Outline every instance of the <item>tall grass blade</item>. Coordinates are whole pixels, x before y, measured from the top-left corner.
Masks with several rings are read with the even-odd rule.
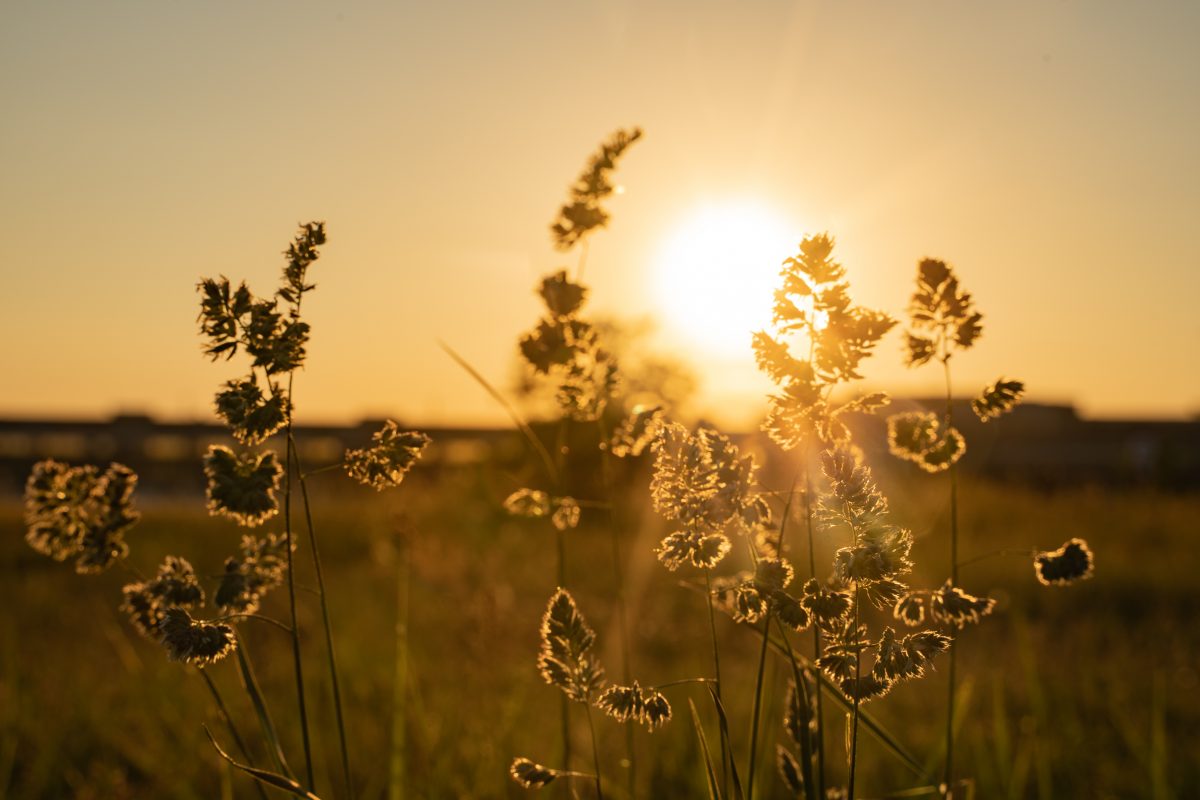
[[[461,367],[494,399],[503,407],[519,430],[525,437],[534,451],[538,454],[551,480],[556,483],[558,479],[558,471],[551,456],[541,441],[520,415],[495,387],[445,342],[439,341],[439,346]]]
[[[295,776],[287,762],[276,728],[270,715],[249,659],[244,640],[238,635],[238,647],[234,650],[238,660],[241,682],[252,703],[264,737],[269,745],[268,750],[277,770],[294,780]]]
[[[724,707],[712,684],[705,684],[708,688],[719,718],[720,730],[726,741],[730,741],[728,721]],[[729,758],[729,766],[730,776],[733,783],[734,800],[744,800],[744,795],[734,759],[731,752]]]
[[[214,748],[220,756],[232,766],[248,774],[263,784],[279,789],[304,800],[321,800],[317,795],[307,790],[294,780],[278,774],[239,763],[229,756],[220,746],[211,732],[205,725],[204,730]]]
[[[700,744],[706,770],[706,777],[709,794],[709,800],[722,800],[721,792],[707,739],[696,708],[694,703],[690,697],[688,701],[693,722]]]
[[[402,541],[399,548],[397,572],[395,641],[395,654],[392,709],[392,744],[389,762],[389,773],[388,800],[403,800],[407,786],[406,757],[408,663],[408,613],[409,591],[409,564],[407,548]]]

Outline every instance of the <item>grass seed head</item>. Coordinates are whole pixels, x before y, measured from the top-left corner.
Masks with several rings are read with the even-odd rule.
[[[229,447],[211,444],[204,458],[204,470],[208,480],[206,489],[209,514],[225,516],[246,527],[253,527],[261,524],[279,512],[276,494],[284,469],[273,452],[235,454]]]
[[[515,758],[510,767],[509,774],[517,784],[526,789],[539,789],[553,782],[560,775],[557,771],[536,763],[526,758]]]
[[[588,703],[593,694],[604,685],[604,672],[592,652],[595,641],[595,634],[579,611],[570,593],[560,587],[551,598],[541,624],[541,645],[537,662],[539,671],[547,683],[559,687],[573,701]]]
[[[215,404],[217,413],[227,424],[236,440],[245,446],[256,446],[280,430],[286,423],[290,409],[282,388],[277,383],[271,382],[269,394],[265,395],[252,375],[245,379],[227,381],[222,391],[217,394]]]
[[[551,509],[551,503],[549,495],[543,491],[526,488],[522,488],[508,496],[503,503],[503,507],[510,515],[534,518],[547,516]]]
[[[372,446],[364,449],[348,449],[343,460],[348,473],[351,478],[378,491],[399,486],[404,477],[420,457],[431,440],[426,434],[415,431],[402,431],[394,420],[387,420],[382,428],[372,436]]]
[[[158,634],[171,659],[199,666],[203,666],[220,660],[231,653],[237,647],[232,627],[221,623],[211,623],[195,620],[182,608],[170,608],[165,611],[163,618],[158,627]]]
[[[1068,585],[1077,581],[1091,578],[1094,570],[1094,557],[1085,540],[1078,538],[1073,538],[1056,550],[1037,554],[1034,560],[1035,575],[1043,585]]]

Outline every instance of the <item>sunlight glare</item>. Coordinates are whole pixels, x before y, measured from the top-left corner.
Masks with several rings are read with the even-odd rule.
[[[794,252],[802,236],[795,225],[791,225],[777,212],[758,201],[738,201],[704,207],[687,216],[664,241],[656,261],[657,293],[668,328],[677,337],[685,340],[699,356],[730,358],[751,358],[750,340],[753,332],[770,326],[773,294],[778,285],[781,263]]]

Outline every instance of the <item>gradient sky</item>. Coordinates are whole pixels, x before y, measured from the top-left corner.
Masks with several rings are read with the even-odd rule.
[[[598,314],[663,318],[658,347],[680,347],[699,367],[705,387],[696,409],[738,425],[764,408],[749,346],[709,350],[677,322],[688,291],[669,291],[663,249],[700,216],[752,205],[800,235],[829,229],[861,303],[902,314],[919,257],[952,261],[986,317],[984,339],[955,365],[964,393],[1003,374],[1026,379],[1032,399],[1076,402],[1086,415],[1182,417],[1200,409],[1200,4],[1111,2],[663,2],[227,3],[151,2],[75,3],[9,1],[0,28],[0,230],[4,248],[0,302],[0,415],[98,415],[124,410],[187,418],[209,416],[212,393],[236,368],[203,360],[195,327],[197,278],[222,273],[268,290],[298,220],[325,219],[331,239],[313,273],[320,290],[305,303],[315,330],[307,368],[297,385],[298,413],[311,421],[389,414],[413,423],[504,422],[503,413],[436,346],[445,339],[499,385],[510,380],[516,339],[537,317],[537,277],[569,261],[553,251],[545,227],[595,144],[616,126],[641,125],[647,134],[622,164],[612,226],[592,241],[587,274]],[[905,371],[894,334],[868,368],[872,384],[902,393],[938,390],[938,370]],[[789,251],[730,264],[732,274],[771,275]]]

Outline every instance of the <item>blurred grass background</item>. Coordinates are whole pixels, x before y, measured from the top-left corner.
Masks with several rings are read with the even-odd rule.
[[[961,488],[961,559],[1009,547],[1055,547],[1074,535],[1087,539],[1097,557],[1096,577],[1072,588],[1040,587],[1027,557],[1001,557],[962,568],[963,586],[999,599],[996,614],[962,636],[960,774],[976,778],[979,798],[1186,798],[1200,783],[1200,626],[1196,626],[1200,496],[1150,490],[1077,488],[1052,491],[967,478]],[[380,495],[353,489],[336,473],[314,477],[316,521],[335,622],[358,795],[388,798],[390,785],[402,779],[407,798],[524,797],[506,773],[514,755],[558,766],[559,691],[543,684],[534,666],[539,618],[556,583],[553,531],[545,521],[509,519],[499,504],[525,477],[487,462],[413,474],[398,492]],[[208,798],[253,796],[250,780],[224,766],[206,740],[201,723],[229,742],[198,674],[168,661],[158,646],[139,637],[116,610],[127,572],[82,577],[25,546],[19,504],[13,499],[0,513],[0,798]],[[614,514],[624,549],[635,676],[645,685],[710,674],[711,664],[703,598],[657,564],[650,550],[665,531],[649,504],[645,460],[622,466]],[[168,553],[186,556],[201,574],[217,576],[244,531],[204,514],[202,500],[151,498],[142,499],[143,521],[130,535],[131,565],[150,573]],[[697,741],[688,719],[687,696],[713,722],[702,686],[669,689],[676,718],[660,733],[637,733],[639,797],[702,797],[705,792]],[[899,522],[915,530],[916,586],[939,586],[946,572],[946,482],[882,460],[874,466]],[[611,546],[605,513],[585,510],[582,527],[568,535],[568,583],[597,633],[610,678],[620,678],[619,638],[613,613]],[[867,706],[919,758],[938,764],[945,694],[943,667]],[[247,620],[241,629],[295,769],[301,764],[287,636],[271,626]],[[319,786],[335,786],[338,767],[336,728],[322,654],[317,599],[300,591]],[[727,701],[743,765],[757,649],[755,633],[718,618]],[[862,797],[878,797],[922,782],[868,735],[860,738]],[[766,797],[786,797],[773,765],[788,671],[784,660],[771,661],[761,777]],[[231,659],[210,669],[259,761],[268,763]],[[624,739],[620,725],[598,719],[608,790],[622,796]],[[825,703],[834,778],[843,771],[842,718]],[[269,597],[262,613],[286,619],[286,590]],[[315,584],[306,547],[302,546],[297,577],[304,588]],[[836,545],[818,534],[818,565],[828,565]],[[576,759],[586,752],[586,724],[576,713]],[[786,489],[791,476],[765,472],[766,488]],[[797,573],[806,575],[808,558],[795,554]]]

